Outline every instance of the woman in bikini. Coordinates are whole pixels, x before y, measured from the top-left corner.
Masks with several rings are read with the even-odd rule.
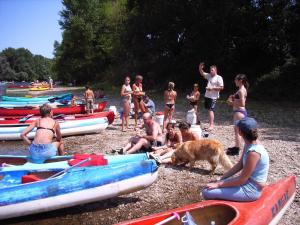
[[[131,98],[132,90],[130,84],[130,79],[127,75],[127,77],[125,77],[125,81],[123,85],[122,86],[120,96],[121,94],[123,107],[122,125],[122,131],[124,132],[126,131],[124,127],[125,125],[126,129],[128,129],[129,119],[130,110]]]
[[[172,120],[173,115],[175,108],[175,103],[177,95],[177,93],[178,92],[174,91],[175,84],[173,82],[169,82],[168,85],[168,90],[165,91],[164,94],[165,107],[164,114],[163,128],[163,132],[165,131],[166,127],[166,121],[168,120],[169,124]]]
[[[142,82],[143,78],[141,75],[137,75],[135,79],[135,82],[132,86],[133,94],[134,110],[135,114],[134,113],[135,124],[135,128],[133,129],[136,129],[138,125],[137,120],[138,122],[138,114],[140,109],[143,115],[147,111],[143,102],[142,98],[145,94],[145,92],[143,92]]]
[[[198,104],[200,97],[199,87],[197,83],[195,83],[193,87],[193,90],[191,94],[186,96],[189,101],[189,103],[194,110],[197,116],[197,123],[200,124],[200,122],[198,110]]]
[[[170,163],[172,162],[171,157],[174,152],[178,146],[184,142],[189,141],[195,140],[199,140],[199,137],[195,134],[190,131],[190,126],[189,124],[185,122],[181,122],[179,125],[179,129],[180,131],[179,135],[182,137],[176,140],[178,141],[172,145],[175,147],[170,148],[162,155],[161,153],[157,154],[150,154],[150,156],[160,163]]]
[[[246,75],[242,74],[237,74],[234,81],[236,86],[237,88],[238,86],[238,90],[234,95],[230,95],[228,99],[227,98],[227,103],[233,107],[233,120],[234,124],[236,123],[235,122],[243,118],[248,116],[247,111],[245,107],[246,103],[247,91],[249,84]],[[234,125],[235,141],[235,146],[228,149],[226,153],[229,155],[238,155],[240,150],[241,144],[241,136],[239,135],[238,128]]]
[[[43,163],[47,159],[54,156],[58,153],[60,155],[64,155],[64,149],[60,127],[59,123],[52,119],[52,115],[53,115],[51,107],[47,104],[45,104],[40,107],[41,118],[37,120],[31,124],[22,132],[21,137],[29,146],[30,160],[35,163]],[[31,132],[35,127],[36,129],[35,137],[33,141],[29,140],[27,134]],[[56,136],[56,141],[52,143],[54,136]]]
[[[151,154],[155,156],[161,156],[172,150],[176,148],[177,144],[181,144],[182,142],[182,137],[180,132],[176,131],[175,124],[176,123],[168,123],[166,127],[167,132],[165,136],[165,143],[167,143],[163,146],[157,147],[152,147],[153,151]]]

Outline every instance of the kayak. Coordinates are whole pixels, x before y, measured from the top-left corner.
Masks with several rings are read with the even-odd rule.
[[[46,87],[45,85],[45,87],[39,86],[37,87],[35,87],[29,88],[29,91],[41,91],[50,90],[50,87]]]
[[[73,94],[71,93],[65,93],[67,94],[55,95],[48,96],[30,97],[22,97],[6,96],[2,96],[2,101],[20,102],[32,103],[35,102],[45,102],[49,101],[49,99],[59,100],[60,99],[71,100],[73,96]]]
[[[39,115],[40,115],[39,109],[36,107],[16,107],[14,108],[0,108],[0,116],[25,116],[30,114]],[[53,111],[53,115],[64,114],[82,114],[86,112],[85,108],[85,104],[80,104],[76,106],[66,105],[58,106],[57,108],[53,108],[52,111]],[[104,101],[97,104],[94,104],[94,112],[99,112],[103,111],[106,106],[107,103],[108,102]]]
[[[57,101],[52,102],[54,103],[48,101],[34,102],[18,102],[4,101],[0,101],[0,108],[10,108],[27,107],[38,108],[42,105],[46,103],[50,105],[53,108],[64,105],[66,105],[71,101],[62,101],[62,103],[60,102],[61,100]]]
[[[74,167],[67,170],[27,170],[0,172],[1,181],[0,182],[0,219],[4,219],[49,211],[102,200],[137,191],[145,188],[149,186],[157,179],[158,167],[154,160],[141,161],[128,163],[103,166],[81,167]]]
[[[89,115],[78,117],[73,116],[56,119],[60,125],[61,132],[62,136],[80,135],[85,134],[96,133],[107,128],[108,124],[108,118],[101,115],[94,115]],[[0,124],[0,140],[21,140],[20,134],[29,126],[29,123],[17,123],[15,124]],[[33,139],[35,135],[36,129],[35,127],[31,132],[27,134],[27,138]]]
[[[138,153],[140,154],[116,155],[91,154],[79,154],[60,156],[55,156],[43,161],[42,159],[39,163],[34,163],[30,162],[30,156],[10,155],[0,155],[0,171],[12,171],[23,170],[36,169],[34,170],[43,169],[64,169],[68,168],[76,163],[77,163],[90,157],[96,159],[96,163],[92,163],[83,166],[93,166],[97,165],[98,166],[103,165],[104,160],[108,165],[122,163],[126,163],[145,160],[149,159],[148,153]]]
[[[263,190],[262,196],[258,200],[251,202],[237,202],[218,200],[210,200],[185,206],[164,212],[120,223],[118,225],[150,225],[171,219],[171,221],[166,223],[160,223],[163,224],[175,224],[182,225],[181,221],[176,219],[176,215],[183,220],[187,221],[187,211],[191,216],[189,221],[193,220],[197,224],[217,224],[223,225],[227,224],[234,225],[270,224],[277,224],[294,199],[296,194],[296,176],[289,176],[273,184],[267,185]],[[185,223],[189,225],[194,223]]]
[[[106,117],[108,120],[109,124],[112,124],[115,118],[115,115],[113,111],[102,111],[104,112],[100,112],[92,114],[83,114],[65,115],[61,114],[53,117],[52,118],[59,121],[60,120],[66,121],[80,119],[91,118]],[[29,124],[40,118],[40,116],[35,116],[31,114],[28,115],[24,117],[22,116],[10,116],[0,117],[0,130],[2,125],[7,125],[16,126],[26,123],[24,124]]]

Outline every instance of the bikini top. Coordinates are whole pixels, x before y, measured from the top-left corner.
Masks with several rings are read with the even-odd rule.
[[[53,132],[53,136],[55,133],[54,129],[52,129],[55,127],[56,123],[56,120],[53,126],[53,128],[47,128],[45,127],[37,126],[37,130],[42,129],[49,130]],[[38,124],[40,124],[40,120],[39,119]]]

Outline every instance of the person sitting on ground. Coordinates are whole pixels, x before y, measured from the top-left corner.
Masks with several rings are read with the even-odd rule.
[[[37,120],[32,123],[22,132],[21,137],[29,146],[30,160],[35,163],[41,163],[50,157],[54,156],[58,153],[60,155],[64,155],[64,146],[62,141],[62,137],[59,123],[52,119],[53,112],[51,107],[47,104],[43,104],[40,109],[41,118]],[[32,142],[27,136],[35,127],[36,129],[35,137]],[[56,141],[52,143],[54,135],[56,137]]]
[[[253,118],[246,117],[236,122],[239,133],[242,137],[245,143],[243,153],[238,163],[222,176],[221,180],[208,183],[201,193],[205,199],[219,199],[244,202],[257,200],[261,195],[263,188],[266,184],[269,168],[269,157],[265,148],[257,140],[258,136],[257,123]],[[238,176],[233,177],[234,175]]]
[[[150,157],[154,158],[154,159],[160,163],[170,163],[172,162],[171,157],[178,146],[184,142],[188,141],[199,140],[199,138],[197,135],[190,131],[190,124],[189,124],[186,122],[182,122],[179,124],[179,128],[181,136],[181,142],[180,139],[178,143],[174,145],[174,148],[168,151],[163,155],[162,156],[155,154],[151,154],[150,152]]]
[[[152,146],[161,146],[163,142],[163,137],[161,128],[159,124],[154,120],[149,112],[143,114],[143,119],[144,123],[141,127],[141,128],[145,128],[146,135],[137,135],[129,139],[128,143],[125,147],[121,149],[121,153],[125,153],[130,154],[135,153],[143,148],[149,151],[151,151]]]
[[[168,84],[168,88],[164,93],[164,97],[165,107],[164,111],[163,128],[163,133],[166,129],[167,119],[169,123],[170,122],[172,121],[173,113],[174,115],[176,96],[177,98],[177,93],[174,89],[175,85],[174,82],[169,82]]]
[[[87,114],[94,113],[93,105],[95,100],[95,97],[93,92],[88,85],[87,87],[86,85],[86,90],[84,95],[86,103],[86,110]]]
[[[160,156],[165,154],[170,151],[171,151],[176,148],[177,145],[182,143],[182,137],[180,132],[176,131],[175,127],[175,123],[168,123],[166,127],[167,131],[166,135],[165,136],[165,145],[158,147],[153,147],[153,153],[151,153],[151,155],[156,156]]]
[[[146,108],[147,108],[149,113],[151,113],[152,116],[156,115],[155,114],[155,103],[150,99],[148,95],[145,95],[143,98],[144,103]]]

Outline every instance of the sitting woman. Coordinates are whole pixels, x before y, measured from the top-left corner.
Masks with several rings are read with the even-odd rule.
[[[260,197],[263,188],[266,183],[269,169],[269,157],[266,150],[257,140],[258,136],[257,131],[257,122],[252,118],[246,117],[236,122],[238,131],[245,143],[245,144],[242,156],[238,163],[231,169],[223,175],[219,181],[208,183],[202,192],[203,197],[206,199],[220,199],[243,202],[256,200]],[[232,177],[232,176],[241,171],[239,175]]]
[[[160,163],[171,163],[171,157],[174,152],[176,149],[176,147],[182,143],[187,141],[198,140],[199,138],[198,136],[190,131],[190,126],[189,124],[185,122],[181,122],[179,125],[179,127],[181,139],[182,140],[175,144],[174,143],[174,147],[168,150],[164,155],[160,156],[160,155],[153,154],[149,155],[152,157]]]
[[[165,145],[158,147],[152,147],[153,151],[151,154],[151,155],[156,156],[160,156],[165,154],[175,149],[177,145],[182,143],[182,138],[181,133],[176,131],[175,127],[175,123],[168,123],[166,127],[167,131],[165,138]]]
[[[41,118],[32,123],[22,132],[21,137],[29,146],[29,151],[30,157],[32,162],[37,163],[43,163],[47,159],[54,156],[58,153],[60,155],[64,155],[64,148],[62,140],[62,137],[59,124],[51,118],[53,114],[51,107],[47,104],[43,104],[40,109]],[[35,127],[36,129],[35,137],[33,141],[29,140],[27,134],[31,132]],[[56,136],[56,142],[52,142],[54,136]]]

